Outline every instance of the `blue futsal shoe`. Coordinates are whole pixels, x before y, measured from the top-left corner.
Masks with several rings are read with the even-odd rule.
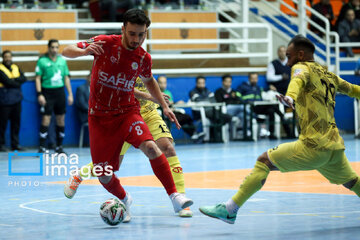
[[[236,214],[229,214],[224,203],[223,203],[213,206],[207,206],[201,207],[199,208],[200,212],[210,217],[217,218],[225,222],[233,225],[236,219]]]

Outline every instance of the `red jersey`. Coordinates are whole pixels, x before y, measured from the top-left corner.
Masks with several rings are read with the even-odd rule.
[[[80,42],[76,45],[80,48],[85,48],[95,41],[103,41],[107,42],[103,46],[104,53],[101,55],[96,55],[93,62],[91,80],[89,102],[89,115],[112,115],[127,112],[135,107],[135,108],[139,108],[139,104],[134,95],[134,88],[137,77],[144,79],[151,78],[152,76],[151,70],[152,62],[150,54],[147,53],[141,46],[134,50],[129,50],[124,47],[121,42],[122,37],[119,35],[98,35],[85,42]]]

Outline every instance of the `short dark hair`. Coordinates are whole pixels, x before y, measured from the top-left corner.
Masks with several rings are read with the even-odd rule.
[[[232,80],[232,76],[230,74],[226,74],[222,76],[222,82],[224,82],[226,78],[231,78]]]
[[[248,75],[249,79],[251,75],[256,75],[254,74],[258,75],[258,73],[254,72],[250,72]]]
[[[307,38],[300,34],[295,36],[294,36],[291,40],[288,45],[289,45],[293,44],[295,49],[298,50],[304,50],[309,51],[312,53],[316,52],[315,51],[315,45]]]
[[[205,81],[205,77],[203,76],[197,76],[196,78],[196,82],[197,84],[199,79],[204,79]]]
[[[133,23],[131,24],[146,25],[146,27],[149,27],[151,23],[150,19],[147,17],[144,11],[139,9],[133,8],[134,9],[130,9],[124,13],[123,22],[124,26],[126,26],[128,22]]]
[[[48,42],[48,47],[50,48],[53,42],[54,43],[58,43],[60,42],[56,39],[50,39]]]
[[[12,52],[9,50],[4,50],[2,53],[2,58],[4,58],[5,54],[10,53],[12,56]]]

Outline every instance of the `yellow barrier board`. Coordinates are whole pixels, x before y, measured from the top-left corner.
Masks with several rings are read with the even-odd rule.
[[[189,11],[183,12],[182,11],[178,12],[150,11],[149,16],[153,24],[154,23],[164,23],[168,22],[189,23],[216,23],[218,19],[217,18],[217,12],[196,12],[198,11],[190,12]],[[218,39],[218,29],[150,29],[150,38],[153,39]],[[208,50],[212,51],[220,49],[218,44],[161,44],[154,44],[151,46],[151,50],[160,50],[183,51],[206,51]]]
[[[0,11],[0,19],[1,23],[66,23],[73,23],[77,22],[77,16],[75,11],[63,12],[65,11]],[[1,38],[2,41],[15,41],[38,40],[47,40],[51,39],[66,40],[72,40],[77,39],[77,29],[35,29],[35,28],[31,30],[26,29],[8,30],[0,30]],[[47,52],[47,46],[34,46],[2,46],[2,51],[7,49],[13,51],[38,51],[41,53]]]

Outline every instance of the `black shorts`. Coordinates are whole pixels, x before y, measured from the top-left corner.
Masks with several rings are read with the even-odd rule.
[[[64,87],[60,87],[62,88],[53,88],[55,89],[44,88],[42,89],[42,93],[44,96],[46,100],[46,104],[44,108],[41,108],[41,114],[44,115],[50,115],[54,112],[55,115],[60,115],[65,114],[66,110],[66,99]]]

